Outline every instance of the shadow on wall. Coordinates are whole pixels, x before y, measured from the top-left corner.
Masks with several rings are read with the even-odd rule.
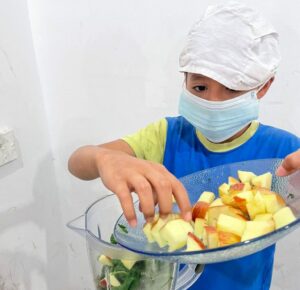
[[[67,281],[67,248],[64,244],[64,226],[62,222],[61,213],[58,196],[58,189],[56,184],[51,154],[49,152],[39,164],[34,179],[32,192],[33,200],[30,204],[20,208],[16,206],[9,209],[4,212],[0,212],[0,238],[15,229],[15,238],[21,226],[34,225],[40,232],[38,237],[31,236],[31,232],[23,231],[24,236],[18,242],[18,250],[11,249],[10,251],[0,252],[0,269],[6,269],[5,273],[0,273],[0,290],[15,290],[19,289],[34,290],[41,290],[33,287],[32,282],[33,275],[39,276],[38,283],[42,279],[42,285],[46,284],[46,289],[53,290],[66,289]],[[34,241],[37,237],[39,241]]]

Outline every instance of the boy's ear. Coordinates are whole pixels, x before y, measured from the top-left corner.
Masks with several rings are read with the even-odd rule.
[[[275,78],[274,75],[259,91],[257,94],[257,98],[260,99],[266,94],[269,89]]]

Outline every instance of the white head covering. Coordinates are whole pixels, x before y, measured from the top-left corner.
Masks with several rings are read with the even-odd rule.
[[[278,34],[272,26],[259,14],[250,8],[236,2],[230,2],[222,5],[209,6],[204,15],[193,27],[189,33],[185,47],[180,55],[180,63],[179,70],[182,72],[187,72],[205,75],[217,81],[227,87],[234,90],[250,90],[261,85],[270,79],[275,73],[278,67],[280,60],[280,55],[278,45]]]

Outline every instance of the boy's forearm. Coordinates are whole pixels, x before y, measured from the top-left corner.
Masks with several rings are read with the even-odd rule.
[[[122,140],[118,140],[111,142],[100,145],[89,145],[81,147],[74,152],[69,159],[68,166],[69,171],[75,176],[81,179],[86,180],[91,180],[100,177],[99,172],[99,168],[101,165],[101,163],[105,163],[105,157],[112,151],[118,151],[134,156],[134,153],[128,144]]]
[[[99,146],[88,145],[88,146],[81,147],[74,152],[69,159],[68,164],[68,168],[71,173],[75,176],[81,179],[86,180],[91,180],[99,177],[99,172],[97,164],[97,160],[101,160],[101,155],[105,149]]]

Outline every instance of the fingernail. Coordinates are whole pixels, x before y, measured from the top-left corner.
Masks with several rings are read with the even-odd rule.
[[[189,212],[185,214],[184,219],[188,221],[192,220],[192,214],[193,213]]]
[[[285,176],[286,174],[286,170],[281,166],[277,169],[276,174],[278,176]]]
[[[136,227],[137,225],[137,221],[134,219],[129,221],[129,225],[132,227]]]

